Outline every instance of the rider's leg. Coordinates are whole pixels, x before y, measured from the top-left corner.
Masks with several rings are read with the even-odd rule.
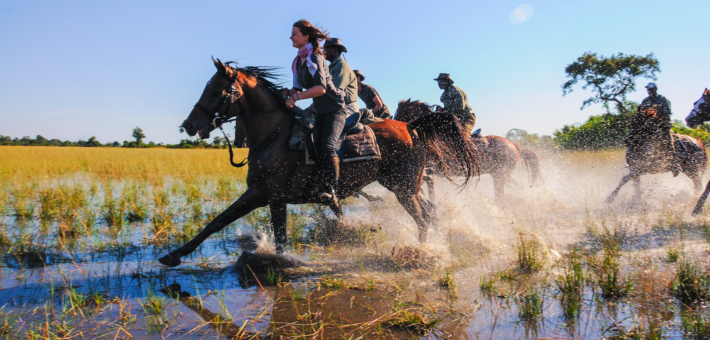
[[[337,154],[338,143],[344,128],[345,120],[350,111],[346,108],[332,112],[330,112],[318,117],[322,127],[320,155],[319,160],[323,178],[328,188],[321,196],[324,200],[328,200],[332,205],[339,206],[336,194],[339,176],[339,166],[340,160]]]

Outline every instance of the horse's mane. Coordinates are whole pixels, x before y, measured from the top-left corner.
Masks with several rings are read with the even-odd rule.
[[[400,119],[404,118],[406,119],[413,120],[420,117],[413,117],[411,110],[415,108],[419,108],[422,112],[424,116],[425,115],[433,113],[432,106],[425,102],[418,100],[412,101],[411,97],[410,99],[405,100],[401,100],[398,105],[398,109],[397,112],[404,112],[402,110],[408,109],[407,111],[408,117],[400,117]],[[399,120],[396,116],[394,120]]]
[[[277,73],[278,67],[260,66],[248,66],[241,68],[239,68],[236,61],[229,61],[224,64],[226,66],[242,72],[257,79],[258,83],[260,84],[273,95],[280,105],[285,105],[281,92],[283,81],[280,79],[281,75]]]

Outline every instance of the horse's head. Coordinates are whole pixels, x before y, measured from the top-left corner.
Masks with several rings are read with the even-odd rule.
[[[410,99],[399,101],[398,107],[395,114],[395,120],[405,122],[409,122],[419,118],[425,115],[432,113],[431,106],[423,102],[419,101],[413,101]]]
[[[689,115],[685,118],[687,125],[691,128],[695,128],[706,121],[710,120],[710,91],[706,88],[702,95],[700,99],[694,103],[694,107],[691,111]]]
[[[210,79],[206,85],[202,94],[190,113],[187,119],[183,122],[182,126],[191,137],[199,133],[200,138],[205,139],[209,137],[209,133],[217,127],[223,121],[237,114],[234,103],[239,102],[244,105],[244,92],[246,88],[255,86],[256,81],[241,72],[237,69],[223,63],[218,59],[212,59],[217,71]]]

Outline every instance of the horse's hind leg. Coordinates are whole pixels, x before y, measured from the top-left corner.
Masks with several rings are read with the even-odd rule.
[[[267,205],[268,201],[268,197],[262,194],[259,189],[250,187],[241,195],[239,199],[205,226],[203,230],[190,241],[177,250],[158,259],[164,265],[171,267],[178,266],[181,262],[180,257],[190,254],[212,234],[219,231],[232,222],[258,208]]]
[[[505,187],[507,174],[494,174],[496,175],[493,175],[495,198],[496,202],[502,202],[502,201],[504,197],[504,189]]]
[[[271,219],[271,223],[274,235],[275,249],[277,254],[282,254],[287,241],[287,234],[286,230],[288,213],[287,215],[287,203],[276,203],[270,205]]]
[[[702,189],[702,182],[700,174],[694,173],[692,175],[688,175],[688,177],[690,177],[693,182],[694,186],[694,190],[699,193]]]
[[[631,172],[622,178],[619,184],[616,189],[612,192],[606,200],[606,203],[610,204],[611,202],[612,204],[615,198],[618,194],[621,188],[630,180],[638,176],[634,176]]]
[[[416,194],[412,195],[413,194],[396,193],[396,196],[399,202],[405,209],[414,219],[418,226],[418,239],[420,243],[425,243],[427,238],[428,226],[427,222],[423,219],[422,208],[419,203],[419,201]]]
[[[438,224],[438,215],[436,209],[436,204],[432,201],[428,200],[421,192],[417,196],[421,209],[423,217],[427,224],[437,226]]]
[[[696,215],[702,212],[703,211],[703,207],[710,193],[710,181],[709,181],[704,191],[700,197],[694,209],[693,210],[692,215]]]
[[[427,198],[431,201],[434,201],[435,197],[434,178],[433,174],[433,170],[431,168],[427,168],[426,170],[425,168],[425,173],[422,179],[425,184],[426,182],[429,197]]]

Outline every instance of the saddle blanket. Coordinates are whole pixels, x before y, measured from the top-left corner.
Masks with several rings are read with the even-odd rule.
[[[342,163],[354,162],[375,159],[379,159],[381,155],[374,131],[368,126],[364,125],[361,132],[346,135],[342,142],[338,151],[338,155]],[[305,150],[306,164],[311,165],[316,164],[316,158],[313,146],[313,138],[309,138],[308,146]]]

